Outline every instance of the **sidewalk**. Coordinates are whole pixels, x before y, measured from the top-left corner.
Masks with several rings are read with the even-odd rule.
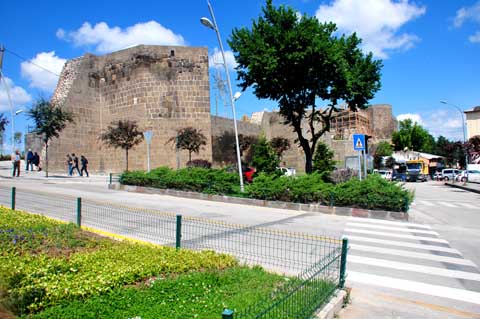
[[[480,184],[478,183],[472,183],[454,182],[456,183],[450,182],[446,182],[445,185],[449,185],[448,186],[457,188],[472,192],[480,194]]]

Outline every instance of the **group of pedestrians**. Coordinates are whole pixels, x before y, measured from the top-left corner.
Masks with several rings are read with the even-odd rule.
[[[88,162],[87,158],[83,155],[81,155],[80,160],[81,167],[79,170],[79,159],[75,154],[75,153],[70,154],[72,155],[68,154],[66,156],[66,162],[68,169],[68,175],[73,177],[73,173],[75,169],[77,171],[79,176],[83,176],[84,172],[88,178],[89,174],[87,169],[88,163]]]
[[[30,171],[34,171],[34,165],[37,171],[41,171],[40,162],[40,157],[37,152],[33,152],[29,149],[25,160],[26,166],[25,170],[28,171],[30,167]],[[20,177],[20,173],[21,157],[19,150],[16,150],[12,155],[11,159],[13,166],[13,177]]]

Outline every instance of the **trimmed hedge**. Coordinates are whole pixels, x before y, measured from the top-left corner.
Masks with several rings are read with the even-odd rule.
[[[343,183],[335,184],[325,182],[323,174],[315,173],[294,177],[280,176],[273,174],[260,173],[251,184],[246,185],[246,193],[242,194],[238,192],[238,175],[224,170],[197,168],[188,168],[175,171],[165,167],[161,167],[148,173],[141,171],[127,172],[122,174],[120,180],[122,184],[162,188],[166,188],[215,194],[242,196],[258,199],[305,203],[319,203],[323,205],[331,205],[370,209],[396,211],[407,211],[414,197],[413,192],[407,190],[398,184],[388,181],[377,175],[369,175],[366,179],[361,181],[355,178]]]

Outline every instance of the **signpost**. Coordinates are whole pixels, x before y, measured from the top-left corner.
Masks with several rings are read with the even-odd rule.
[[[147,172],[150,172],[150,148],[151,140],[153,135],[153,131],[150,130],[148,131],[143,132],[143,134],[147,144]]]
[[[358,171],[359,179],[362,180],[361,160],[361,155],[362,151],[365,151],[365,135],[363,134],[354,134],[353,137],[353,144],[354,150],[358,151]]]

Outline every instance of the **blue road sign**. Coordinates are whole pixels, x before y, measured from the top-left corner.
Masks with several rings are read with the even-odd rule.
[[[362,151],[365,150],[365,135],[363,134],[354,134],[353,137],[353,144],[354,150],[358,151]]]

